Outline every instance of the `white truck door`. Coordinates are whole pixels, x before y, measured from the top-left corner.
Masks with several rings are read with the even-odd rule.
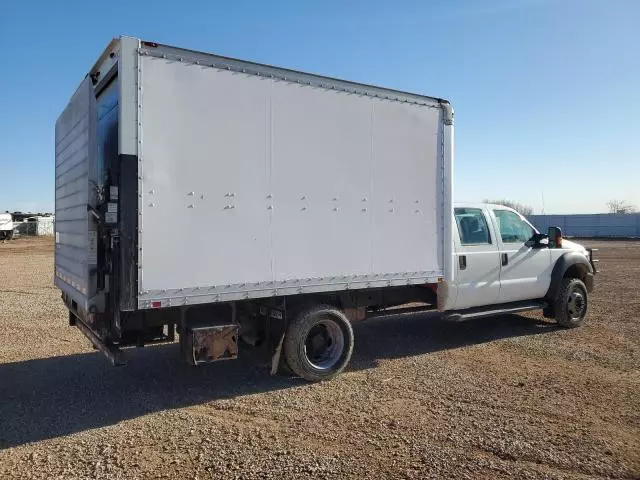
[[[526,245],[526,242],[537,232],[524,218],[512,210],[492,209],[492,220],[498,233],[498,243],[500,250],[500,281],[501,285],[499,299],[500,303],[543,298],[549,286],[552,266],[549,248],[533,248]]]
[[[490,219],[481,208],[455,208],[454,211],[457,228],[454,238],[456,254],[456,264],[457,274],[456,281],[458,293],[454,309],[461,309],[498,303],[500,288],[500,266],[498,245],[489,227]]]

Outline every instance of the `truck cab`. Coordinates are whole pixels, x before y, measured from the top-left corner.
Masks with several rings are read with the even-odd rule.
[[[546,316],[556,318],[561,325],[572,327],[582,325],[587,308],[587,295],[593,288],[595,266],[593,252],[576,243],[563,239],[557,227],[547,234],[540,233],[517,211],[502,205],[461,203],[454,205],[453,251],[454,257],[455,280],[439,291],[441,310],[460,312],[460,316],[469,315],[484,316],[488,311],[492,314],[511,309],[521,310],[538,307],[543,308]]]

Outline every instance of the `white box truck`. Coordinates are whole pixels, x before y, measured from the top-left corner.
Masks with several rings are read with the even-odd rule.
[[[274,374],[283,361],[297,374],[311,381],[332,378],[348,364],[354,341],[350,322],[399,306],[417,302],[419,310],[438,308],[454,320],[542,307],[548,315],[560,317],[572,297],[573,312],[558,320],[567,326],[582,323],[594,271],[591,252],[539,233],[514,211],[495,206],[452,206],[453,110],[444,100],[192,51],[123,36],[111,42],[82,82],[56,123],[56,164],[55,281],[70,312],[68,319],[116,364],[124,363],[122,348],[174,340],[177,331],[183,357],[192,364],[237,357],[239,340],[266,349]],[[526,254],[515,262],[519,278],[501,295],[510,255]],[[543,268],[547,276],[532,287],[533,268]],[[560,273],[554,271],[558,258],[566,258]],[[508,244],[509,227],[519,244]],[[568,297],[557,301],[561,289]],[[574,283],[564,281],[567,271]]]

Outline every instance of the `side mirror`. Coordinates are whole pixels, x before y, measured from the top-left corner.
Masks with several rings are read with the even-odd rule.
[[[549,248],[562,248],[562,230],[558,227],[553,226],[548,228]]]
[[[541,233],[536,233],[524,244],[527,246],[533,248],[544,248],[550,246],[549,235]]]

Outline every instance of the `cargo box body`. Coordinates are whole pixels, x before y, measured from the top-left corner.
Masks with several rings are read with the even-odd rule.
[[[445,136],[450,109],[445,101],[149,43],[125,37],[113,42],[78,91],[56,125],[56,281],[89,307],[88,299],[100,293],[90,271],[100,269],[95,231],[100,220],[118,230],[120,244],[131,257],[119,277],[128,277],[126,297],[135,298],[126,308],[139,309],[323,291],[436,282],[446,274],[447,230],[451,221],[451,139]],[[101,187],[106,190],[100,201],[95,192]]]
[[[78,89],[56,124],[56,281],[72,313],[90,326],[101,316],[107,319],[92,330],[121,333],[128,312],[327,292],[337,292],[430,284],[453,276],[451,245],[453,134],[451,106],[442,100],[122,37],[111,42]]]
[[[140,148],[138,154],[141,161],[139,251],[139,308],[149,307],[149,302],[192,302],[226,300],[376,285],[435,282],[443,273],[443,199],[442,110],[438,104],[384,99],[288,79],[217,68],[186,56],[179,61],[150,49],[138,59],[141,70]]]

